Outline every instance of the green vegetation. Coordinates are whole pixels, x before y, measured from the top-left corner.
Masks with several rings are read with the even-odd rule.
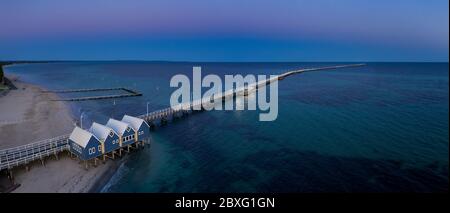
[[[3,69],[1,65],[0,68],[0,84],[3,84],[4,82],[4,78],[3,80],[4,76]]]
[[[2,91],[8,89],[8,87],[9,86],[5,85],[5,79],[3,69],[1,63],[0,65],[0,91]]]

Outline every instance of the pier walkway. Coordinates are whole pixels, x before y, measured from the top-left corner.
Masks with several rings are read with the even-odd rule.
[[[155,111],[148,114],[144,114],[136,117],[146,120],[149,124],[153,124],[156,121],[167,121],[170,116],[174,116],[181,115],[199,107],[205,106],[206,104],[210,104],[211,100],[222,100],[239,96],[243,96],[275,81],[284,79],[285,77],[306,72],[325,70],[363,66],[366,64],[351,64],[349,65],[343,65],[313,68],[302,69],[286,72],[280,75],[249,85],[245,88],[238,88],[232,91],[226,91],[220,94],[193,101],[189,103],[179,105]],[[68,140],[69,134],[29,144],[11,148],[0,150],[0,170],[7,169],[9,170],[17,166],[26,165],[31,161],[40,160],[44,163],[43,159],[48,156],[54,155],[57,159],[58,153],[69,150]],[[97,89],[88,89],[91,91],[93,90],[98,91],[107,89],[112,90],[115,88],[101,88]],[[62,90],[58,92],[73,92],[73,90]],[[79,89],[78,91],[82,92],[87,90]]]
[[[68,150],[68,142],[69,134],[63,135],[57,137],[36,142],[24,145],[6,149],[0,150],[0,170],[6,169],[10,169],[14,167],[27,164],[32,161],[39,160],[43,161],[45,157],[52,155],[58,156],[58,152],[59,153],[63,151]]]

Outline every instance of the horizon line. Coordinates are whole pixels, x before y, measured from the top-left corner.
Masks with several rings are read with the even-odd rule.
[[[95,60],[86,59],[78,60],[72,60],[52,59],[47,60],[0,60],[0,63],[38,63],[61,62],[153,62],[176,63],[350,63],[409,63],[449,63],[449,61],[410,61],[406,60],[398,61],[382,61],[360,60],[338,61],[327,61],[329,60],[321,61],[225,61],[211,61],[207,60],[203,61],[193,60],[192,61],[186,60],[155,60],[133,59],[117,59]]]

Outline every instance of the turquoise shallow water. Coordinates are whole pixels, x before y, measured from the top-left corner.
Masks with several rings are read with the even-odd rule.
[[[448,191],[449,109],[448,63],[370,63],[364,67],[302,74],[289,77],[279,83],[279,118],[273,122],[258,122],[258,111],[215,111],[195,114],[152,132],[152,147],[133,154],[120,168],[103,190],[113,192],[305,192],[414,191],[423,192]],[[278,74],[291,69],[331,65],[326,63],[180,63],[158,62],[84,62],[47,64],[19,65],[8,67],[6,72],[18,74],[25,80],[53,89],[64,89],[84,87],[99,87],[126,86],[143,92],[145,96],[125,99],[109,100],[80,102],[71,104],[75,115],[85,112],[87,118],[82,123],[98,122],[105,123],[108,117],[121,117],[125,112],[132,115],[145,114],[147,101],[151,111],[169,106],[169,97],[174,88],[169,88],[169,80],[174,74],[183,73],[191,76],[193,66],[202,66],[202,74]]]

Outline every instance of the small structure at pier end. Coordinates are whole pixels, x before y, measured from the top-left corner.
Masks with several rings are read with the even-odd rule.
[[[88,131],[82,129],[76,126],[69,137],[68,142],[70,147],[70,151],[75,154],[82,160],[86,161],[97,157],[102,154],[102,150],[101,152],[102,147],[100,142],[98,138],[94,135]]]
[[[135,142],[135,132],[133,128],[127,123],[110,118],[107,123],[106,126],[110,127],[111,128],[118,134],[120,147],[128,147]]]
[[[150,128],[149,124],[144,120],[143,119],[127,115],[124,115],[122,119],[122,122],[129,124],[134,130],[135,132],[135,140],[136,142],[141,141],[143,141],[149,138],[150,136],[150,131],[149,133]]]
[[[119,139],[120,141],[118,134],[111,128],[104,125],[99,124],[95,122],[94,122],[90,128],[89,131],[98,138],[102,146],[103,161],[104,159],[105,161],[105,157],[108,153],[112,153],[112,158],[114,158],[114,152],[115,150],[120,148]]]

